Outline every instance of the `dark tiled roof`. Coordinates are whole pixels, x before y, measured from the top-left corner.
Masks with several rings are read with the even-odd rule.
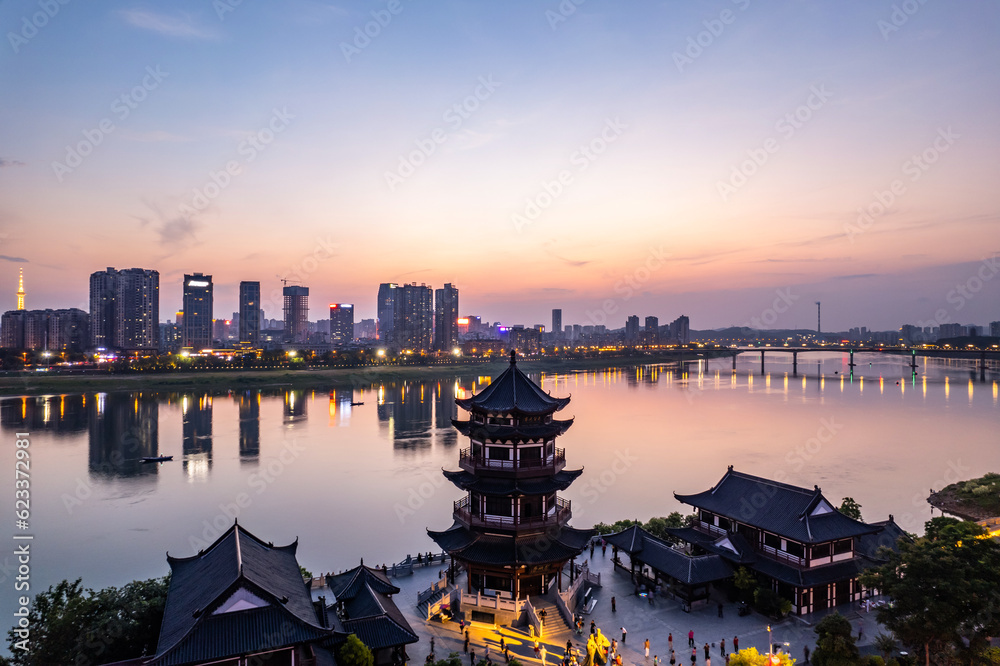
[[[455,400],[462,409],[483,411],[491,413],[509,413],[516,412],[529,415],[547,414],[560,410],[569,403],[570,398],[555,398],[546,393],[521,371],[517,367],[513,357],[510,366],[486,388],[473,397]]]
[[[742,535],[735,533],[730,533],[724,536],[710,535],[690,527],[682,528],[667,528],[670,534],[686,542],[699,546],[712,553],[720,555],[729,561],[744,564],[752,563],[756,560],[751,546]],[[732,548],[726,546],[727,539]]]
[[[563,434],[573,423],[573,419],[566,420],[553,420],[549,423],[535,425],[531,424],[523,424],[515,426],[475,423],[468,421],[452,420],[453,424],[461,434],[481,441],[485,440],[496,441],[518,441],[542,439],[548,439]]]
[[[390,596],[401,591],[391,583],[382,571],[361,565],[342,574],[327,577],[327,583],[337,602],[344,609],[344,618],[337,620],[338,631],[356,634],[363,643],[373,650],[416,642],[418,638]]]
[[[352,598],[367,585],[377,592],[388,595],[399,593],[400,589],[391,583],[381,569],[375,569],[362,565],[340,574],[327,576],[327,584],[334,596],[339,601]]]
[[[205,663],[239,655],[256,653],[287,646],[322,640],[330,637],[330,631],[296,621],[282,608],[271,606],[215,615],[208,615],[195,625],[190,634],[173,649],[152,661],[158,666],[178,666],[184,664]]]
[[[419,639],[393,601],[386,595],[373,590],[370,585],[364,584],[351,599],[344,602],[345,618],[337,621],[343,632],[356,634],[361,641],[372,650],[387,648],[417,642]]]
[[[566,526],[556,529],[518,536],[480,533],[469,529],[456,522],[450,529],[442,532],[428,531],[429,536],[443,549],[458,559],[484,565],[534,565],[568,560],[578,555],[588,544],[595,530],[581,530]]]
[[[694,495],[674,495],[679,501],[802,543],[817,543],[879,532],[878,528],[850,518],[841,513],[824,497],[818,487],[807,489],[766,479],[735,471],[731,468],[712,489]]]
[[[878,563],[884,562],[885,558],[877,553],[879,548],[884,546],[898,552],[898,539],[910,540],[910,536],[894,522],[891,516],[888,520],[874,522],[870,525],[880,528],[878,533],[860,536],[857,543],[857,553],[871,562]]]
[[[582,474],[583,469],[576,470],[563,470],[553,475],[525,479],[509,478],[493,478],[483,477],[464,471],[444,471],[445,477],[461,489],[492,495],[535,495],[546,494],[560,490],[565,490],[577,478]]]
[[[281,547],[266,543],[235,524],[206,550],[192,557],[184,558],[167,557],[172,570],[156,656],[157,663],[184,663],[176,654],[204,654],[223,657],[211,650],[221,649],[235,638],[215,639],[212,632],[206,632],[201,626],[216,626],[228,623],[274,623],[278,626],[294,626],[296,630],[287,632],[298,640],[299,635],[314,637],[329,632],[321,627],[295,557],[297,542]],[[269,607],[214,615],[210,614],[239,588],[245,588],[268,603]],[[255,637],[245,634],[232,634],[248,642],[238,651],[248,652]]]
[[[690,585],[699,585],[732,577],[733,569],[723,558],[716,554],[692,557],[675,549],[669,544],[659,539],[639,526],[633,526],[621,532],[606,536],[605,540],[628,553],[633,560],[648,565],[659,572],[677,581]]]
[[[833,564],[802,569],[788,565],[778,561],[763,557],[758,557],[752,568],[758,572],[780,581],[799,587],[808,587],[827,584],[851,579],[857,576],[863,568],[856,559],[848,560]]]

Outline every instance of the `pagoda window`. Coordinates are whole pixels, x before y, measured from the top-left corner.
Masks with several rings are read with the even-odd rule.
[[[732,526],[731,521],[727,518],[719,517],[718,524],[719,527],[727,531],[727,532],[731,530]]]
[[[803,558],[804,550],[802,544],[792,541],[786,541],[786,550],[789,554],[799,558]]]
[[[538,446],[530,446],[528,447],[523,447],[519,449],[519,455],[521,460],[540,460],[542,456],[542,447]]]
[[[483,444],[476,442],[472,442],[472,456],[477,457],[481,457],[483,454]]]
[[[776,535],[770,533],[764,532],[764,545],[776,549],[780,549],[781,545],[781,539]]]
[[[521,518],[530,518],[541,514],[540,505],[540,501],[536,498],[532,499],[526,498],[522,498],[521,503]]]
[[[824,543],[812,547],[811,554],[812,559],[817,559],[826,558],[831,556],[831,543]]]
[[[488,458],[492,460],[511,460],[511,448],[506,447],[491,446],[487,448],[488,454]]]
[[[513,516],[513,505],[511,497],[503,497],[487,496],[485,499],[485,513],[489,515],[498,516]]]
[[[554,451],[554,442],[550,440],[550,441],[546,442],[545,447],[545,451],[546,457],[553,455]]]
[[[701,520],[706,523],[710,525],[715,525],[715,515],[708,511],[702,510],[701,515]]]

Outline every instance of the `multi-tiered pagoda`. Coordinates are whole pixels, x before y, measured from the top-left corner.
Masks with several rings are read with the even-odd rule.
[[[445,476],[468,495],[454,503],[454,525],[444,532],[429,531],[429,535],[465,569],[468,577],[468,591],[518,600],[547,591],[553,582],[562,588],[562,568],[585,548],[594,531],[570,528],[571,503],[556,493],[566,489],[583,471],[565,469],[565,450],[555,446],[555,439],[569,428],[573,420],[557,420],[552,416],[568,404],[571,398],[552,398],[516,366],[516,352],[511,351],[510,367],[478,395],[455,401],[471,414],[468,421],[453,421],[454,426],[472,441],[470,447],[460,452],[460,471],[444,471]]]

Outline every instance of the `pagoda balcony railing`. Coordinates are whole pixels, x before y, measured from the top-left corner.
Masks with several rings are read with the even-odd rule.
[[[805,559],[767,545],[759,544],[755,545],[751,544],[753,551],[770,559],[788,564],[798,568],[806,568],[806,563]],[[693,525],[696,530],[714,537],[727,535],[729,532],[717,526],[706,523],[702,521],[698,521]]]
[[[540,458],[522,458],[517,460],[488,458],[480,455],[473,455],[470,448],[460,450],[459,466],[464,470],[474,473],[479,470],[502,471],[535,470],[551,469],[555,473],[564,468],[566,461],[564,448],[554,448],[554,453]]]
[[[459,521],[471,526],[491,527],[511,529],[521,527],[529,527],[556,524],[568,521],[571,516],[571,501],[560,497],[556,498],[555,506],[549,508],[545,514],[533,516],[501,516],[482,513],[472,510],[469,496],[454,502],[454,515]]]

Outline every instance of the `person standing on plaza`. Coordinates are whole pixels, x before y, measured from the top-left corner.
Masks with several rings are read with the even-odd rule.
[[[722,656],[726,656],[725,642],[725,638],[722,638],[720,642],[720,652]]]
[[[465,653],[469,654],[469,646],[470,642],[468,633],[467,632],[464,641],[464,645],[463,649]]]
[[[709,644],[706,642],[704,645],[704,652],[706,660],[709,659],[710,655],[710,651]]]
[[[676,664],[676,659],[674,651],[671,648],[669,660],[670,666],[675,666]]]
[[[697,660],[697,649],[696,647],[692,647],[691,652],[691,663],[692,665],[696,664]]]
[[[649,659],[649,655],[650,645],[648,637],[644,642],[644,647],[645,659]]]
[[[734,636],[733,641],[733,652],[739,652],[739,641],[738,636]]]
[[[808,645],[807,645],[805,646],[804,647],[804,662],[805,664],[809,664],[810,652]]]
[[[695,647],[694,636],[693,628],[691,631],[690,629],[688,635],[689,643],[689,647]]]
[[[626,643],[627,631],[624,627],[621,627],[622,640],[621,638],[622,643]]]
[[[611,602],[611,609],[614,614],[616,611],[616,597],[612,595]]]
[[[470,653],[470,666],[475,666],[476,662],[474,649],[472,649]]]
[[[542,666],[546,666],[547,652],[546,645],[542,644],[540,649]]]
[[[668,634],[668,648],[672,653],[673,651],[673,645],[672,632]]]
[[[591,635],[595,634],[595,629],[596,625],[594,620],[592,620],[590,624],[590,633]]]
[[[864,627],[863,620],[859,620],[858,626],[859,630],[858,640],[859,642],[862,640],[864,632]]]

